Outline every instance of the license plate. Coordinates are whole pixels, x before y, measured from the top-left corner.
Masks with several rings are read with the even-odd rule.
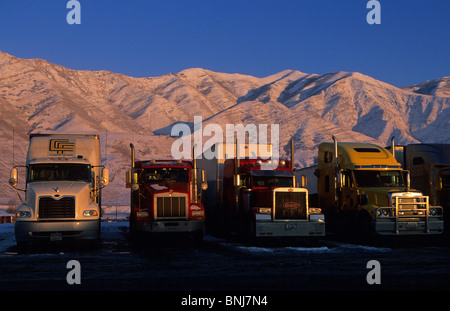
[[[51,233],[50,236],[50,241],[61,241],[62,239],[62,233]]]
[[[407,230],[417,230],[417,226],[418,227],[416,222],[408,222],[407,225]]]
[[[164,226],[169,227],[174,227],[179,226],[179,223],[175,222],[166,222],[165,221]]]
[[[297,228],[297,224],[286,224],[285,227],[286,230],[295,230]]]

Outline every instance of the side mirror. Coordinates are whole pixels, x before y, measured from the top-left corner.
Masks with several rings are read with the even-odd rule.
[[[307,186],[307,176],[305,175],[301,175],[301,185],[299,185],[303,188],[306,188]]]
[[[408,170],[404,170],[402,171],[405,181],[405,183],[408,190],[410,187],[410,172]]]
[[[131,185],[131,189],[135,191],[139,189],[138,178],[138,173],[131,173],[130,171]]]
[[[91,170],[91,185],[92,189],[95,189],[96,185],[95,183],[96,181],[95,171]]]
[[[206,181],[205,174],[205,170],[203,169],[201,169],[201,181],[202,179],[201,188],[203,190],[207,190],[208,186],[207,182]]]
[[[342,188],[343,184],[343,176],[342,171],[339,171],[337,174],[337,189],[338,189]]]
[[[100,182],[102,185],[103,186],[107,186],[109,183],[109,170],[107,168],[103,168],[102,171],[102,176]]]
[[[18,182],[18,172],[16,168],[13,168],[10,173],[10,176],[9,183],[12,187],[16,187]]]
[[[234,186],[236,187],[240,186],[240,176],[239,174],[235,174],[234,177]]]

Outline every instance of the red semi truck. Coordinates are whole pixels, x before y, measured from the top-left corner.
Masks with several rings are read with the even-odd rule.
[[[131,168],[127,173],[127,187],[131,188],[130,229],[130,237],[136,237],[143,233],[179,233],[193,236],[198,239],[202,239],[205,229],[205,211],[201,201],[202,190],[206,190],[207,185],[204,181],[204,171],[197,169],[195,159],[191,161],[171,160],[157,160],[135,161],[135,148],[131,143]]]
[[[271,159],[272,155],[271,145],[253,144],[234,144],[215,144],[208,151],[209,155],[214,154],[213,159],[208,159],[205,153],[199,161],[199,167],[206,169],[209,188],[204,197],[207,215],[207,228],[211,233],[221,235],[237,234],[240,238],[252,243],[257,238],[280,237],[316,237],[325,235],[325,221],[320,209],[308,207],[308,191],[303,187],[297,187],[292,162],[287,160]],[[278,161],[277,165],[266,167],[270,161]]]

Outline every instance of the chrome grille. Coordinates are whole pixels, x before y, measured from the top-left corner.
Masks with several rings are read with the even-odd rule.
[[[394,205],[398,204],[398,210],[399,216],[426,216],[427,212],[427,205],[428,207],[427,197],[423,196],[404,197],[398,196],[394,202]]]
[[[58,200],[51,197],[39,197],[39,218],[42,219],[70,218],[75,218],[75,197],[64,197]]]
[[[274,217],[279,220],[286,219],[284,220],[295,219],[307,219],[306,192],[280,192],[276,191],[275,194],[275,212]]]
[[[186,212],[187,208],[186,201],[186,197],[174,196],[169,197],[156,197],[157,214],[157,218],[162,219],[170,219],[183,218],[187,218],[187,214]]]
[[[399,209],[416,209],[417,207],[418,206],[413,203],[416,203],[418,199],[413,197],[406,198],[404,197],[398,197]]]

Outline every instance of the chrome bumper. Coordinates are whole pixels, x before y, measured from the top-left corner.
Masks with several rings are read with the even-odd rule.
[[[325,236],[325,221],[259,221],[257,220],[255,224],[255,231],[257,237],[295,237],[318,236]]]
[[[100,225],[99,220],[90,220],[86,221],[53,221],[49,222],[43,221],[19,221],[14,224],[15,237],[17,242],[28,242],[34,240],[46,240],[55,241],[69,239],[94,240],[99,238],[100,234]]]
[[[442,234],[444,230],[444,220],[434,220],[432,221],[393,221],[375,221],[375,233],[382,235],[423,235]]]
[[[417,199],[424,199],[424,202],[413,202],[399,203],[397,196],[395,207],[381,207],[376,210],[375,213],[376,218],[374,224],[375,232],[381,235],[421,235],[442,234],[444,230],[443,208],[439,206],[428,206],[428,197],[421,196]],[[408,204],[412,206],[412,208],[408,208]],[[422,206],[422,208],[416,208],[416,206]],[[398,207],[403,205],[402,210]]]
[[[140,222],[136,222],[136,231],[154,233],[167,233],[171,232],[178,233],[189,233],[196,232],[204,230],[204,220],[192,220],[190,221],[158,221]]]

